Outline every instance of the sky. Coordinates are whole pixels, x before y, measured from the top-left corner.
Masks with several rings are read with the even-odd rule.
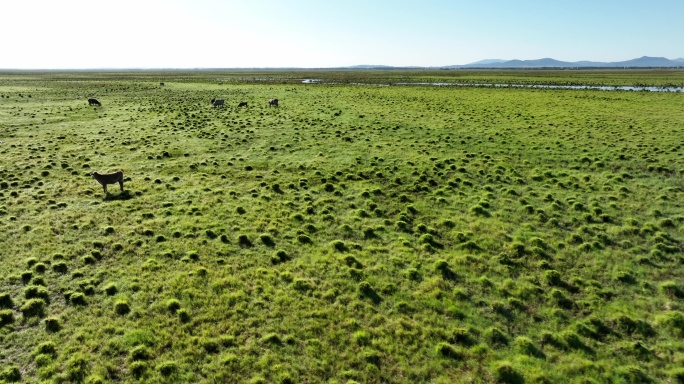
[[[0,0],[0,69],[173,68],[236,68],[287,67],[320,68],[358,65],[435,66],[466,64],[485,59],[515,59],[528,60],[548,57],[564,61],[622,61],[644,56],[654,56],[672,59],[684,57],[684,0],[579,0],[569,1],[545,0],[278,0]]]

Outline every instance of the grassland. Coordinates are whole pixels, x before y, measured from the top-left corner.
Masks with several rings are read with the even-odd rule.
[[[0,73],[0,382],[252,382],[404,383],[501,382],[684,382],[684,157],[684,112],[681,93],[578,90],[406,87],[336,84],[298,84],[296,78],[317,78],[372,83],[395,79],[484,82],[614,85],[682,85],[682,71],[400,72],[223,73],[222,72]],[[125,170],[125,193],[111,185],[106,196],[89,172]],[[226,98],[225,108],[211,108],[210,98]],[[95,95],[103,107],[88,107],[86,99]],[[270,98],[280,99],[279,108],[268,108]]]

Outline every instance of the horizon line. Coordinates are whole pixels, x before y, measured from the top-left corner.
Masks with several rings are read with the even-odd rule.
[[[642,56],[632,59],[606,62],[587,60],[582,60],[570,62],[547,57],[536,59],[484,59],[465,64],[456,64],[429,66],[407,65],[363,64],[341,66],[311,67],[289,66],[277,66],[273,67],[265,66],[239,67],[125,67],[80,67],[58,68],[0,68],[0,71],[81,71],[136,70],[140,71],[151,70],[319,70],[342,69],[460,69],[457,67],[468,67],[462,69],[513,69],[520,68],[524,69],[535,68],[574,68],[573,64],[589,63],[602,65],[600,66],[588,66],[582,68],[617,68],[624,67],[623,63],[632,62],[641,59],[663,59],[677,63],[683,63],[679,66],[672,66],[673,69],[684,65],[684,57],[670,59],[660,56]],[[538,66],[516,67],[497,67],[499,65],[511,62],[534,62],[548,60],[570,64],[566,66]],[[491,63],[481,63],[485,61],[494,61]]]

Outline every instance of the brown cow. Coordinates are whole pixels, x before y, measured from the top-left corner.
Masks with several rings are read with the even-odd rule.
[[[114,184],[118,183],[122,192],[124,191],[124,175],[122,170],[110,173],[101,174],[97,172],[92,172],[91,176],[99,182],[102,186],[106,195],[107,193],[107,184]]]

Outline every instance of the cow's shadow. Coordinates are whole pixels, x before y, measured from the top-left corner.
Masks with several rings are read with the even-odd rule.
[[[129,200],[135,197],[135,194],[132,193],[128,190],[126,190],[122,192],[117,194],[112,194],[108,192],[103,198],[103,201],[118,201]]]

